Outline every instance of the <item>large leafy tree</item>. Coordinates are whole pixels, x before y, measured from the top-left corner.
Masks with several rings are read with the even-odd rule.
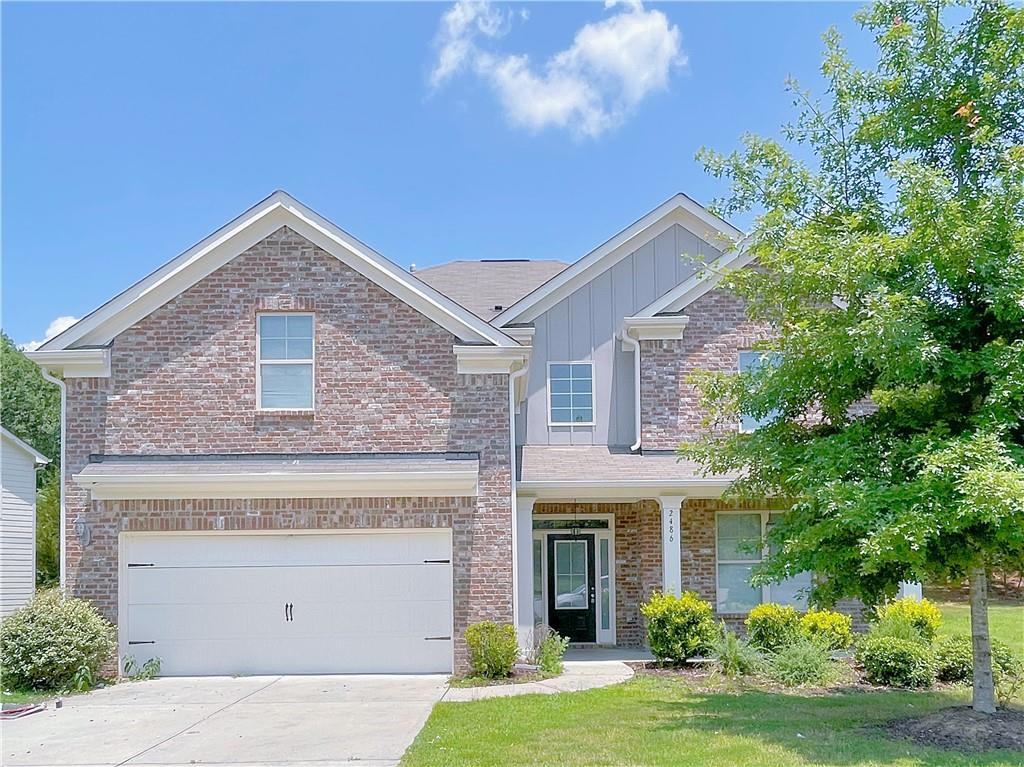
[[[1024,10],[1001,3],[899,2],[884,0],[857,14],[877,43],[877,65],[868,71],[853,66],[834,31],[825,35],[825,94],[817,99],[791,82],[797,116],[779,141],[746,135],[742,149],[726,156],[703,150],[700,157],[711,174],[729,180],[732,194],[718,205],[727,213],[752,211],[756,222],[743,246],[756,258],[755,266],[725,274],[724,284],[744,299],[751,317],[777,327],[778,337],[764,345],[774,363],[740,375],[702,374],[697,379],[713,421],[734,425],[740,413],[766,420],[752,435],[723,428],[701,443],[681,448],[714,472],[740,471],[732,492],[738,496],[783,498],[789,511],[771,533],[774,551],[754,577],[764,583],[807,569],[821,574],[812,596],[821,603],[852,595],[871,603],[894,593],[898,582],[968,577],[971,589],[975,709],[989,713],[995,708],[987,622],[986,571],[1004,561],[1019,561],[1024,548]]]
[[[6,334],[0,332],[0,424],[51,459],[51,463],[37,473],[36,554],[37,583],[42,586],[54,585],[59,577],[59,519],[60,393],[58,387],[43,378],[38,367],[22,353]]]

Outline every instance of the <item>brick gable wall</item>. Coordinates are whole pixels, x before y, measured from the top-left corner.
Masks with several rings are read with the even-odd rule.
[[[453,335],[288,228],[280,229],[113,339],[111,378],[67,380],[67,572],[70,591],[93,600],[112,621],[117,619],[117,533],[123,530],[244,529],[452,526],[455,540],[455,625],[459,663],[464,657],[460,634],[471,620],[511,618],[511,533],[507,375],[458,375]],[[90,454],[169,454],[303,452],[393,452],[478,451],[480,496],[466,499],[300,499],[265,501],[201,501],[95,502],[70,478],[86,464]],[[265,310],[314,311],[316,344],[315,413],[259,413],[255,404],[256,313]],[[91,541],[84,547],[75,530],[75,519],[88,524]]]

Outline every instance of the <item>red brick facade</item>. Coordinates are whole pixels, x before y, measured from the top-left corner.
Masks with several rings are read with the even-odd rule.
[[[770,336],[770,329],[749,320],[740,299],[722,290],[713,290],[687,308],[686,313],[690,319],[679,340],[649,340],[641,342],[641,415],[643,448],[651,450],[675,449],[681,441],[695,440],[707,432],[706,413],[700,406],[698,389],[687,379],[697,370],[706,370],[735,372],[738,368],[738,353]],[[731,423],[723,428],[736,428]]]
[[[116,337],[111,348],[112,374],[109,378],[67,380],[67,584],[73,593],[93,600],[113,621],[117,619],[117,534],[123,530],[351,528],[368,527],[452,526],[455,543],[455,631],[459,639],[467,623],[484,618],[511,620],[511,531],[507,375],[458,375],[453,348],[455,336],[287,228],[283,227]],[[96,502],[70,478],[95,454],[398,452],[470,451],[479,453],[479,496],[475,498]],[[255,370],[256,312],[274,309],[312,311],[316,317],[315,413],[260,413],[256,406]],[[75,531],[75,519],[88,525],[92,541],[83,548]]]

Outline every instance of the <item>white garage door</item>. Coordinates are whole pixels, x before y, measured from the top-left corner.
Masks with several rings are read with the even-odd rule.
[[[124,534],[121,579],[122,650],[141,662],[158,656],[162,675],[197,675],[392,672],[451,672],[453,661],[451,535],[449,530],[296,534]]]

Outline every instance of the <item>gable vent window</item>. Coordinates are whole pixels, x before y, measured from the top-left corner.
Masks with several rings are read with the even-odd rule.
[[[573,363],[548,363],[549,421],[551,425],[594,425],[593,395],[593,366],[591,362]]]
[[[313,410],[314,346],[313,315],[292,313],[258,314],[257,321],[257,398],[260,410]]]

